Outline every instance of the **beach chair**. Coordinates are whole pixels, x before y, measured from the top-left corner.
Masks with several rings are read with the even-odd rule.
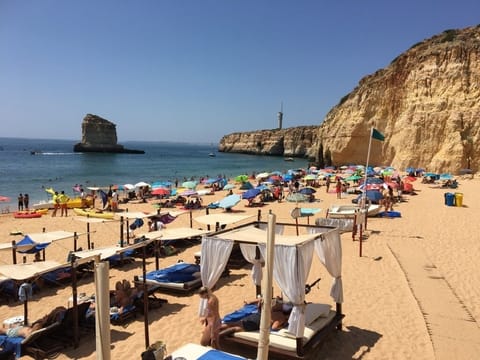
[[[44,359],[52,359],[57,357],[61,353],[64,348],[64,344],[51,335],[60,328],[60,322],[56,322],[48,326],[32,332],[28,337],[22,340],[21,345],[21,356],[28,355],[37,360]]]

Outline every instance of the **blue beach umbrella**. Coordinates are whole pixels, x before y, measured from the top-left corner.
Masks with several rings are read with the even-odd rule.
[[[222,199],[218,202],[218,206],[225,209],[228,209],[234,206],[239,203],[241,199],[239,195],[235,194],[231,195],[230,195]]]
[[[317,192],[316,191],[314,188],[310,187],[305,187],[301,189],[300,188],[299,193],[306,195],[311,195]]]
[[[246,191],[242,194],[242,199],[246,199],[247,200],[255,198],[255,197],[261,193],[261,189],[257,188],[253,188]]]

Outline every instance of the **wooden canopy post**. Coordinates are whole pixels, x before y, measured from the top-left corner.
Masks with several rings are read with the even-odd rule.
[[[122,215],[120,218],[120,246],[123,247],[124,245],[124,218]]]
[[[145,340],[145,348],[149,348],[149,334],[148,313],[148,294],[146,282],[146,246],[143,246],[143,259],[142,264],[143,286],[143,290],[144,312],[144,320]]]

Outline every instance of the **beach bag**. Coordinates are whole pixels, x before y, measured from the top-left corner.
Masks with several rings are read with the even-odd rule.
[[[141,359],[144,360],[164,360],[166,353],[166,346],[162,341],[158,341],[148,347],[146,351],[144,351],[141,355]]]

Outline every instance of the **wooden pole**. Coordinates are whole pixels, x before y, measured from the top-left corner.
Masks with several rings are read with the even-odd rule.
[[[143,289],[144,311],[144,320],[145,340],[145,348],[149,348],[149,334],[148,313],[148,295],[146,281],[146,246],[143,246],[143,258],[142,265],[143,285]]]

